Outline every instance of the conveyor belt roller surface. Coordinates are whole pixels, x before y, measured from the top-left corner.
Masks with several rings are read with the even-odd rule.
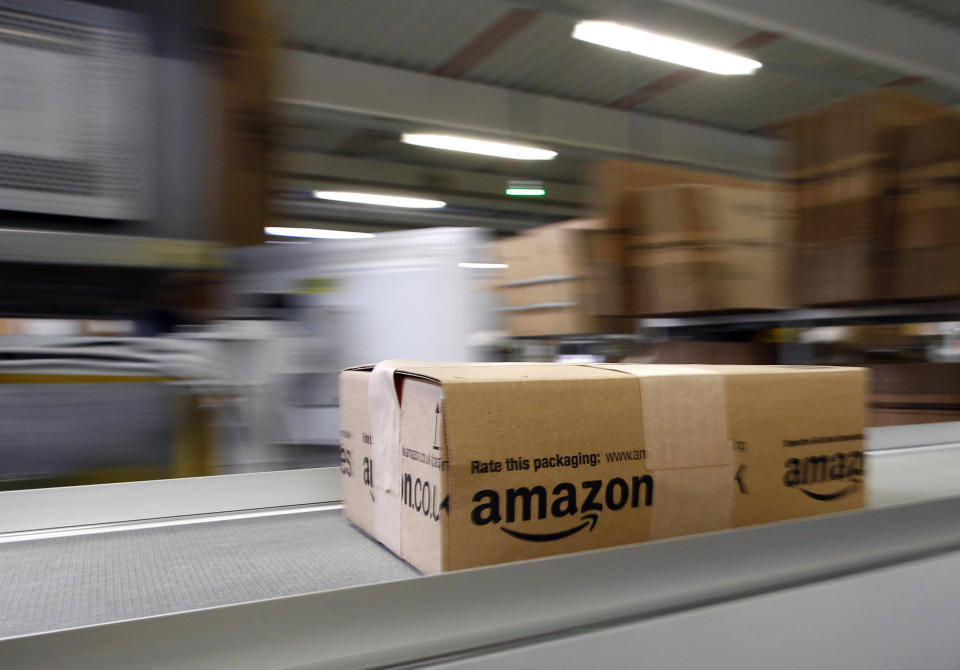
[[[339,509],[132,530],[0,543],[0,638],[10,637],[334,589],[413,577],[418,573],[347,523]]]

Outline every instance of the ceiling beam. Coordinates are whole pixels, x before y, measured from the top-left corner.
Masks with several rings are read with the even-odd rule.
[[[788,37],[855,58],[960,89],[960,71],[957,67],[957,32],[932,23],[907,12],[869,0],[666,0],[667,2],[752,26],[761,30],[784,33]]]
[[[506,13],[499,19],[490,25],[434,70],[434,74],[441,76],[454,77],[460,76],[481,62],[540,15],[540,11],[529,9],[515,9]]]
[[[332,109],[371,116],[406,120],[432,130],[450,129],[492,137],[541,143],[557,148],[576,147],[614,156],[646,159],[704,168],[748,176],[772,177],[777,143],[773,140],[630,111],[616,110],[534,94],[301,51],[283,50],[280,55],[282,77],[277,94],[278,103],[300,109]]]
[[[464,227],[481,227],[507,233],[516,233],[558,219],[536,215],[497,216],[495,212],[473,211],[462,211],[455,208],[447,208],[432,210],[405,210],[401,208],[353,206],[317,200],[309,201],[279,201],[271,202],[271,225],[289,225],[293,227],[324,227],[330,223],[338,224],[336,228],[346,228],[352,230],[368,230],[372,227],[383,229],[402,229],[443,226]]]
[[[299,151],[281,151],[275,159],[273,169],[278,178],[278,187],[312,190],[337,184],[342,188],[344,184],[368,187],[382,191],[392,190],[422,197],[433,197],[464,206],[553,215],[558,218],[580,215],[584,199],[582,187],[577,184],[543,180],[547,193],[546,197],[530,198],[511,198],[504,193],[511,176],[475,171],[406,164],[397,162]]]

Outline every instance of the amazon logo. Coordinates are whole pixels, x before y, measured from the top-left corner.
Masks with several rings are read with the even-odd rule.
[[[401,496],[402,504],[405,505],[433,521],[438,522],[444,509],[449,513],[449,496],[444,496],[441,500],[440,488],[439,484],[420,477],[414,478],[410,473],[404,473],[401,482]]]
[[[509,488],[502,492],[492,489],[477,490],[472,499],[475,504],[470,517],[473,524],[479,526],[491,524],[526,522],[550,518],[561,519],[572,517],[570,527],[559,531],[542,533],[520,530],[503,525],[499,526],[502,532],[519,540],[531,542],[547,542],[561,540],[583,531],[592,532],[596,526],[601,512],[606,509],[617,511],[626,508],[648,507],[652,505],[654,483],[650,474],[633,476],[631,481],[618,477],[607,480],[587,480],[579,483],[563,482],[556,484],[549,493],[546,487],[539,485],[528,487]]]
[[[785,470],[783,482],[785,486],[798,489],[803,495],[818,501],[833,501],[854,493],[860,488],[863,474],[863,451],[853,451],[786,459],[784,464]],[[829,490],[811,490],[809,486],[831,483],[835,485]]]

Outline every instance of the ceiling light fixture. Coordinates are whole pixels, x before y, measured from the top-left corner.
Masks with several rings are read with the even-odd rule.
[[[572,34],[573,38],[599,45],[663,61],[722,75],[740,75],[751,74],[763,65],[760,62],[721,50],[607,21],[582,21],[576,24]]]
[[[505,194],[509,196],[525,196],[529,197],[544,196],[546,193],[545,189],[541,188],[510,187],[505,190]]]
[[[280,237],[308,238],[317,239],[353,239],[374,237],[373,233],[338,230],[312,228],[290,227],[266,227],[264,230],[268,235]]]
[[[401,137],[401,142],[425,147],[442,149],[519,160],[550,160],[557,156],[557,152],[546,149],[523,145],[503,143],[451,135],[415,133],[404,133]]]
[[[506,196],[531,197],[541,197],[546,195],[546,190],[542,181],[536,180],[510,180],[505,191]]]
[[[407,208],[426,209],[441,208],[446,206],[445,201],[399,196],[395,196],[372,193],[333,191],[313,191],[314,198],[360,204]]]

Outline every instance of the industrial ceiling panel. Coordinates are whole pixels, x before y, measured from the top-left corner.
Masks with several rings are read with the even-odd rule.
[[[492,85],[603,106],[611,105],[647,86],[654,88],[634,109],[747,131],[835,99],[886,84],[908,75],[780,36],[768,35],[766,40],[753,28],[663,2],[628,2],[624,0],[566,0],[562,2],[523,2],[515,4],[493,0],[277,0],[287,40],[333,55],[428,72],[434,71],[479,38],[488,44],[453,68],[455,76]],[[702,73],[659,90],[656,85],[665,77],[685,70],[668,64],[573,40],[570,35],[577,20],[585,18],[610,19],[718,47],[736,50],[761,60],[766,66],[753,77],[724,78]],[[958,0],[875,0],[920,12],[960,15]],[[516,13],[526,13],[525,19],[499,35],[480,37],[492,26],[504,27]],[[938,87],[927,95],[949,103],[953,94]]]
[[[789,116],[811,110],[837,99],[888,84],[902,78],[902,73],[851,58],[827,52],[794,40],[781,37],[753,51],[752,55],[763,63],[764,67],[751,76],[728,77],[699,73],[679,86],[652,97],[636,109],[742,131],[754,130]]]
[[[839,96],[833,89],[775,72],[762,70],[751,77],[720,77],[705,75],[690,80],[679,87],[655,97],[636,109],[643,111],[740,131],[752,131],[790,115],[813,108]]]
[[[902,77],[903,73],[864,61],[814,47],[802,42],[784,37],[770,43],[757,52],[758,57],[764,64],[765,68],[818,84],[836,90],[838,95],[848,94],[867,88],[871,88],[887,84]]]
[[[556,179],[562,181],[577,182],[582,159],[571,155],[564,148],[551,146],[561,152],[556,159],[548,161],[519,161],[440,150],[402,144],[397,140],[384,140],[382,152],[389,154],[390,160],[409,165],[415,165],[426,168],[452,168],[504,175],[504,189],[507,178],[526,179]]]
[[[670,65],[579,41],[570,37],[575,22],[561,16],[546,14],[539,17],[467,74],[467,78],[495,85],[603,105],[624,96],[650,80],[658,78],[673,69]]]
[[[321,153],[386,161],[427,168],[451,168],[501,174],[508,178],[542,179],[575,182],[579,179],[582,163],[589,158],[597,158],[594,154],[571,148],[551,146],[561,153],[552,161],[516,161],[402,144],[399,139],[403,132],[432,132],[446,130],[427,124],[362,116],[345,112],[315,108],[294,110],[287,110],[287,125],[282,127],[279,138],[284,150]]]
[[[609,104],[675,71],[676,66],[582,42],[570,37],[578,16],[551,14],[542,15],[464,76],[496,85],[602,105]],[[652,2],[640,16],[633,7],[630,24],[722,47],[727,47],[756,32],[750,29],[667,5]],[[602,6],[593,6],[596,16],[604,16]],[[623,14],[611,11],[610,16],[618,18]],[[583,11],[583,16],[593,15]]]
[[[491,0],[341,0],[283,0],[275,4],[282,32],[289,42],[307,46],[320,52],[343,57],[421,71],[432,71],[460,49],[490,24],[512,9],[510,5]]]
[[[688,40],[719,48],[725,48],[755,31],[745,25],[685,8],[673,3],[654,0],[568,0],[563,4],[576,9],[565,14],[572,24],[578,19],[612,20],[623,24]]]
[[[960,3],[955,0],[874,0],[877,2],[913,13],[915,15],[944,26],[960,30]]]
[[[656,0],[325,0],[275,0],[286,41],[337,56],[425,72],[438,71],[467,80],[600,106],[621,104],[634,110],[744,132],[763,130],[779,121],[849,95],[908,79],[911,73],[896,71],[779,35]],[[574,40],[570,35],[578,19],[609,19],[758,58],[765,66],[753,76],[725,77],[695,71]],[[358,119],[314,132],[314,150],[407,163],[502,173],[508,167],[486,158],[406,147],[395,140],[402,128],[380,129],[372,119]],[[960,15],[959,0],[874,0],[942,23]],[[957,104],[960,92],[922,81],[903,88],[948,104]],[[576,161],[566,166],[564,158],[546,166],[516,169],[517,173],[538,172],[546,177],[572,178]],[[401,130],[435,130],[407,122]]]

